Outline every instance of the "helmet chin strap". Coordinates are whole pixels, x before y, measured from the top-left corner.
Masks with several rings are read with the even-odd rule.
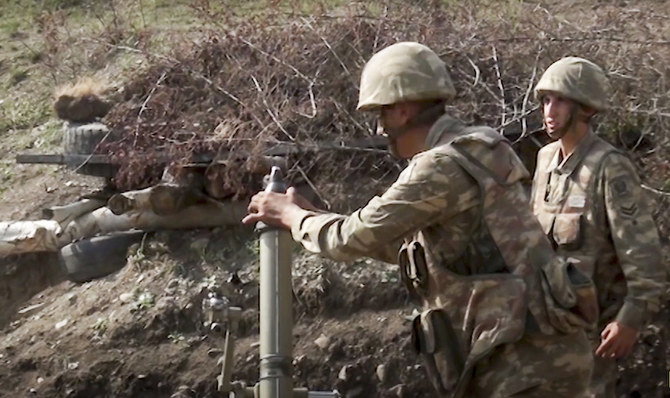
[[[389,142],[389,150],[395,157],[400,157],[397,150],[397,140],[401,135],[414,128],[420,126],[430,124],[432,125],[437,119],[445,113],[445,107],[444,103],[440,103],[425,109],[408,120],[404,125],[394,128],[386,127],[382,125],[378,125],[378,131],[380,127],[384,132]]]

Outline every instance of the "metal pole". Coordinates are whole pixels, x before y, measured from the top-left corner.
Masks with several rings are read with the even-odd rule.
[[[291,247],[292,239],[288,231],[267,225],[259,222],[256,227],[260,234],[259,240],[260,248],[260,359],[259,398],[289,398],[293,397],[292,378],[292,322]],[[286,187],[282,179],[281,172],[278,167],[272,167],[270,178],[266,191],[277,192],[286,192]]]

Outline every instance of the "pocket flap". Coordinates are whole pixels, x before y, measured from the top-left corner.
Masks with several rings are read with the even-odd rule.
[[[437,345],[435,329],[433,324],[433,320],[431,316],[431,311],[427,311],[421,314],[421,323],[422,333],[424,341],[423,352],[427,354],[433,354],[437,352]]]
[[[554,222],[555,214],[550,212],[544,212],[544,211],[537,214],[537,218],[545,235],[549,234],[552,228]]]
[[[426,354],[434,354],[437,350],[437,345],[434,327],[433,327],[430,316],[431,310],[423,312],[419,315],[415,316],[412,322],[412,344],[417,353]]]
[[[557,214],[555,220],[553,234],[555,242],[560,246],[567,246],[572,249],[575,249],[579,247],[581,243],[581,227],[582,213],[569,213],[567,214]]]

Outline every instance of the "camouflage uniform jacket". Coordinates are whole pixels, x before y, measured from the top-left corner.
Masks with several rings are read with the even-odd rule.
[[[600,313],[599,327],[614,319],[638,330],[647,321],[650,314],[658,310],[666,276],[661,266],[660,244],[657,230],[642,192],[639,180],[629,159],[593,133],[589,132],[566,160],[561,157],[560,142],[551,143],[540,150],[533,182],[532,201],[533,210],[545,232],[553,242],[559,254],[571,258],[583,271],[592,276],[597,288]]]
[[[437,335],[457,335],[440,353],[438,339],[424,338],[422,353],[428,352],[435,371],[428,372],[443,379],[434,385],[444,396],[463,388],[468,383],[460,378],[495,346],[514,342],[523,336],[527,311],[531,313],[536,326],[546,333],[555,333],[549,317],[536,263],[551,263],[554,256],[551,246],[531,213],[521,180],[530,176],[505,139],[488,127],[465,127],[455,119],[444,115],[432,128],[426,140],[426,150],[416,155],[394,184],[383,194],[349,216],[327,213],[309,212],[292,226],[293,238],[307,249],[337,260],[347,260],[365,256],[388,262],[400,262],[401,269],[409,267],[403,259],[421,257],[423,278],[415,278],[407,283],[410,290],[418,294],[426,310],[414,328],[423,328]],[[479,178],[472,167],[475,163],[496,176]],[[493,218],[487,216],[493,208],[497,209]],[[484,181],[497,181],[488,185]]]
[[[396,182],[383,195],[372,198],[367,205],[348,216],[330,213],[311,212],[292,226],[292,234],[295,240],[311,251],[336,260],[349,260],[361,257],[370,257],[395,264],[403,239],[410,237],[418,231],[423,231],[438,262],[444,264],[453,264],[466,247],[473,228],[473,220],[478,218],[480,199],[479,185],[454,160],[434,148],[441,138],[452,139],[462,132],[462,126],[452,118],[452,129],[444,133],[445,137],[429,135],[426,142],[426,150],[414,156],[407,168],[403,170]],[[477,273],[472,271],[454,269],[455,273]]]

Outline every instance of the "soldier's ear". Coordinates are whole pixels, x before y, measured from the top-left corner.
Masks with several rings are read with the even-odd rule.
[[[583,120],[587,122],[591,120],[595,115],[598,111],[596,109],[586,105],[580,104],[579,109],[580,118]]]
[[[421,109],[420,105],[416,102],[408,101],[397,103],[394,107],[397,114],[396,116],[402,121],[402,126],[408,123],[419,113]]]

